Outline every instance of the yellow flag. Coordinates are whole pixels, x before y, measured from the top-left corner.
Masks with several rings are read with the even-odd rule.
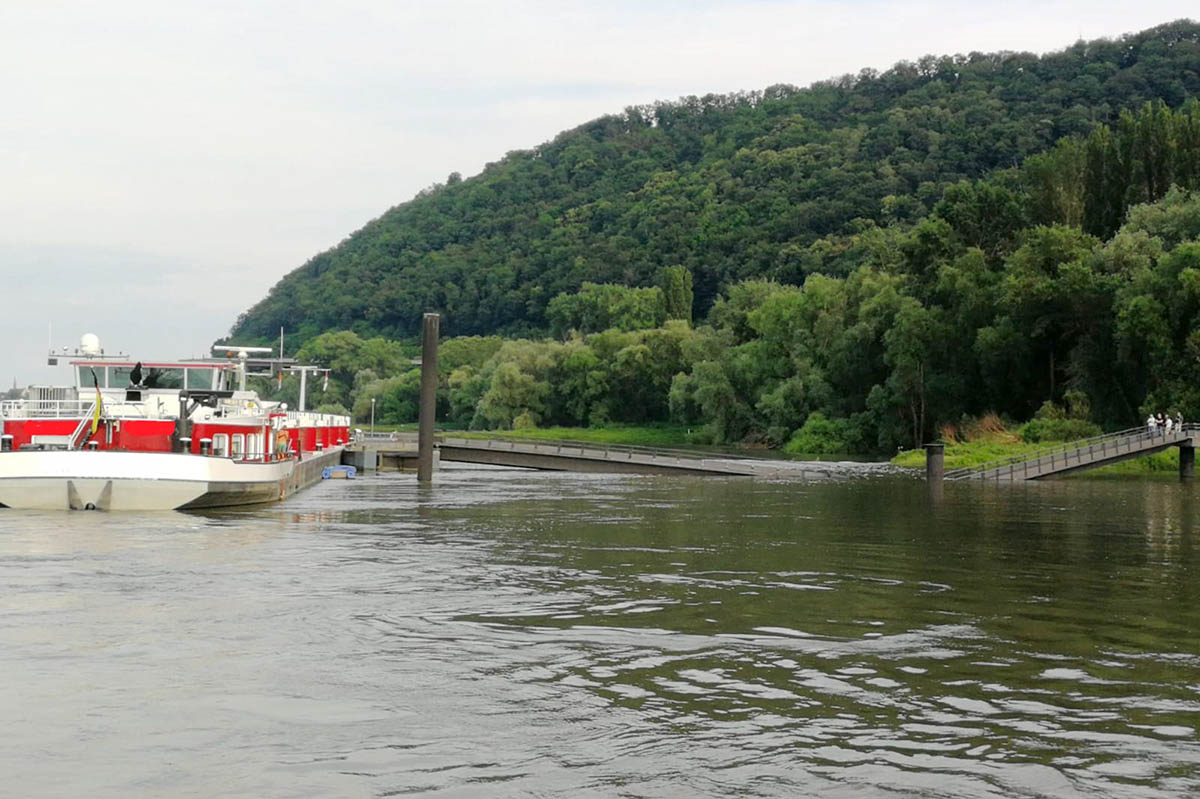
[[[91,369],[96,390],[96,399],[94,407],[93,417],[91,427],[91,434],[95,434],[97,430],[102,408],[102,398],[95,372]]]

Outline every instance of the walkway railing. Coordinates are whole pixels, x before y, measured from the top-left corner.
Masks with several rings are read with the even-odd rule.
[[[461,453],[470,451],[487,452],[516,456],[519,461],[529,456],[560,461],[568,471],[571,461],[605,462],[619,466],[622,471],[632,467],[647,467],[652,471],[683,471],[715,474],[773,476],[788,468],[786,463],[748,458],[727,457],[722,454],[622,445],[589,444],[585,442],[530,439],[465,438],[440,435],[439,442],[443,460],[459,459],[477,462],[470,458],[461,457]],[[448,449],[456,452],[452,458],[448,453]]]
[[[465,436],[446,431],[435,435],[435,444],[440,450],[442,460],[537,468],[560,468],[565,471],[603,471],[585,463],[609,463],[617,467],[613,471],[636,471],[642,466],[647,473],[680,472],[752,476],[804,475],[804,464],[782,459],[760,458],[745,454],[703,449],[670,448],[573,440],[496,436]],[[374,450],[387,450],[392,443],[395,449],[416,449],[418,441],[416,432],[368,432],[356,429],[353,444]],[[479,453],[485,460],[467,453]]]
[[[946,481],[976,478],[993,479],[1029,479],[1051,473],[1068,470],[1094,463],[1133,456],[1140,452],[1151,452],[1194,437],[1200,425],[1191,423],[1169,430],[1163,428],[1150,429],[1143,426],[1058,444],[969,467],[948,471],[945,475]]]
[[[578,448],[616,453],[628,453],[698,459],[707,458],[719,458],[723,460],[764,460],[741,454],[714,450],[659,447],[640,445],[614,444],[567,439],[532,438],[497,436],[490,436],[478,438],[444,435],[438,435],[438,439],[451,439],[474,441],[493,441],[511,444],[543,445],[550,447],[573,449]]]
[[[509,444],[548,446],[558,448],[577,449],[581,448],[592,451],[606,451],[616,453],[629,453],[699,459],[706,458],[719,458],[723,460],[750,460],[761,461],[770,459],[737,453],[706,449],[691,449],[591,442],[574,439],[531,438],[499,435],[476,436],[464,436],[451,433],[437,433],[434,439],[438,442],[445,440],[480,442],[479,446],[486,446],[482,442],[494,441]],[[364,432],[356,439],[365,442],[380,443],[388,441],[401,442],[416,442],[417,432]]]

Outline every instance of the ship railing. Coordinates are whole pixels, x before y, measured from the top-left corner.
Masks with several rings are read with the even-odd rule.
[[[95,400],[16,400],[0,402],[0,417],[12,419],[25,418],[52,419],[74,419],[83,416],[89,419],[94,412]],[[105,417],[130,418],[146,418],[148,414],[144,403],[105,399],[102,404]]]
[[[80,420],[75,430],[71,436],[68,448],[72,450],[81,449],[90,432],[90,427],[96,407],[94,400],[87,412]]]
[[[7,418],[76,418],[91,406],[93,401],[81,400],[32,399],[30,400],[11,400],[0,402],[0,416]]]
[[[288,426],[304,426],[308,425],[329,427],[350,426],[349,417],[309,410],[302,411],[290,409],[282,412],[287,422],[296,423]],[[271,412],[275,415],[280,412]]]

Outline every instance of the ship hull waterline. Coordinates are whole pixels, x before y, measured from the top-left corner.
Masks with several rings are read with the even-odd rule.
[[[325,467],[340,464],[342,446],[307,454],[303,458],[268,462],[250,462],[180,453],[53,451],[8,452],[0,456],[0,505],[13,509],[143,511],[230,507],[277,502],[320,480]]]

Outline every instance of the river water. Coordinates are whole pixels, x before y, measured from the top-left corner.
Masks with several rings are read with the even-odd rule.
[[[1197,553],[1198,487],[1174,482],[1079,480],[1000,487],[948,484],[937,499],[919,479],[867,472],[798,481],[553,474],[447,468],[428,490],[397,473],[324,483],[271,508],[211,515],[0,512],[0,796],[274,797],[439,795],[456,797],[893,796],[951,797],[1072,796],[1171,797],[1200,791],[1200,578]]]

